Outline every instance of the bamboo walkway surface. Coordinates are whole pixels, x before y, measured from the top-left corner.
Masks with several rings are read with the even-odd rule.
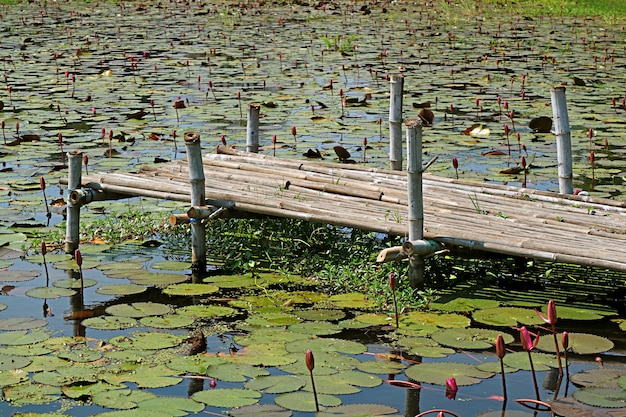
[[[424,206],[424,238],[439,241],[446,247],[471,249],[507,255],[626,271],[626,202],[585,196],[564,195],[525,188],[480,183],[439,177],[425,173],[423,180]],[[217,153],[203,157],[207,205],[226,208],[241,212],[291,218],[356,228],[406,237],[408,229],[407,177],[405,172],[371,168],[359,165],[276,158],[265,155],[249,153],[220,146]],[[186,160],[178,160],[166,164],[143,166],[137,174],[112,173],[82,176],[82,187],[128,196],[142,196],[190,203],[189,173]]]

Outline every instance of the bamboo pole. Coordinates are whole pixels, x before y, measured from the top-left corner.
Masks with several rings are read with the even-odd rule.
[[[66,222],[65,251],[67,253],[73,254],[75,250],[79,248],[80,236],[80,204],[75,204],[70,201],[67,204],[66,213],[67,217]],[[67,153],[68,159],[68,191],[71,193],[80,188],[82,183],[82,159],[83,161],[82,151],[76,150]]]
[[[246,144],[246,148],[247,152],[258,153],[259,145],[259,123],[260,103],[252,103],[248,106],[247,113],[247,127]]]
[[[424,233],[423,229],[424,219],[422,185],[422,128],[421,123],[417,120],[408,120],[406,124],[407,150],[407,181],[408,203],[408,229],[409,241],[419,241],[423,239]],[[415,252],[412,244],[408,241],[408,245],[403,245],[409,257],[409,262],[408,275],[409,285],[413,288],[424,288],[424,255]]]
[[[573,194],[572,154],[571,145],[570,127],[565,94],[565,87],[559,86],[551,89],[551,96],[554,124],[554,133],[556,137],[557,149],[558,173],[559,190],[561,194]]]
[[[189,179],[191,190],[191,206],[205,206],[205,179],[201,153],[200,138],[199,134],[194,132],[187,132],[184,136],[185,145],[187,149],[189,172]],[[191,225],[192,249],[192,269],[202,273],[206,272],[206,239],[205,226],[202,221],[195,221],[190,219]]]
[[[395,74],[390,77],[390,108],[389,113],[390,145],[390,151],[389,156],[391,169],[394,170],[401,171],[402,169],[402,120],[403,94],[404,76]]]

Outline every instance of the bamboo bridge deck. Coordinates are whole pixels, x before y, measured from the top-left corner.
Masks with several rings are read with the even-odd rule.
[[[529,189],[451,179],[425,174],[423,178],[424,208],[424,236],[453,249],[462,248],[549,261],[578,264],[626,272],[626,202],[583,196],[565,195]],[[406,173],[356,165],[284,159],[219,147],[218,153],[202,157],[206,182],[206,205],[247,213],[293,218],[361,229],[406,237],[408,210]],[[187,161],[178,161],[142,167],[139,172],[131,174],[111,173],[82,176],[83,188],[125,196],[142,196],[191,203]]]

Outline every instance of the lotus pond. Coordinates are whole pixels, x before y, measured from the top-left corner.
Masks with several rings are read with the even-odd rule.
[[[539,396],[561,416],[624,415],[626,392],[623,275],[612,273],[572,294],[561,286],[603,274],[580,268],[567,269],[558,280],[549,276],[550,266],[536,270],[542,286],[486,286],[482,273],[466,281],[453,280],[421,311],[402,310],[397,327],[390,303],[378,306],[363,292],[332,294],[320,290],[315,275],[276,273],[251,266],[243,276],[221,275],[219,264],[209,276],[191,276],[187,246],[180,251],[151,240],[109,244],[84,235],[81,267],[51,241],[44,259],[38,242],[63,232],[63,190],[55,185],[66,175],[65,152],[81,148],[88,156],[87,171],[133,170],[139,164],[164,162],[182,156],[181,133],[191,130],[199,132],[207,152],[223,140],[240,148],[245,142],[245,107],[252,102],[261,103],[260,138],[264,153],[287,157],[336,159],[333,147],[342,146],[356,163],[387,166],[388,74],[405,74],[405,118],[435,117],[424,131],[424,153],[440,158],[429,170],[441,176],[456,176],[451,161],[456,156],[461,178],[520,185],[520,157],[528,159],[528,187],[557,190],[554,138],[542,123],[551,116],[550,87],[566,83],[572,132],[575,186],[597,196],[624,199],[626,32],[620,19],[570,18],[556,12],[545,16],[507,15],[474,3],[347,2],[242,4],[189,2],[137,3],[34,2],[0,7],[3,88],[0,94],[2,127],[0,186],[0,352],[1,415],[138,416],[230,415],[235,416],[308,416],[316,412],[305,354],[310,349],[315,357],[314,380],[322,416],[414,416],[424,410],[446,408],[462,416],[532,416],[542,414],[513,400],[536,398],[528,357],[518,337],[521,325],[543,335],[531,353],[539,384]],[[89,205],[81,214],[83,224],[128,209],[167,214],[185,209],[171,202],[143,200]],[[551,328],[535,313],[554,298],[559,318],[556,331],[569,331],[569,377],[560,380]],[[503,401],[499,359],[493,344],[501,333],[509,350],[503,359],[509,401]],[[39,181],[44,176],[51,216],[47,216]],[[456,396],[446,392],[446,379],[456,378]],[[119,225],[108,234],[124,233]]]

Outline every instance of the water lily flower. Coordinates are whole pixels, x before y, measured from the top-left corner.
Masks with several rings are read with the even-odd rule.
[[[391,272],[389,275],[389,284],[392,291],[394,291],[396,287],[396,276],[395,272]]]
[[[309,371],[313,371],[314,367],[314,357],[312,352],[309,348],[309,350],[307,350],[305,360],[307,368]]]
[[[535,340],[533,341],[531,337],[531,333],[529,332],[525,326],[523,326],[520,330],[520,337],[522,345],[522,347],[524,350],[529,352],[537,346],[540,336],[537,332],[537,334]]]
[[[557,316],[556,307],[554,301],[555,300],[549,300],[548,305],[547,319],[539,310],[536,310],[536,311],[538,315],[543,321],[552,326],[555,326],[557,321]]]
[[[455,399],[456,395],[458,391],[458,387],[455,378],[451,377],[446,379],[446,397],[451,400]]]
[[[503,359],[506,354],[506,348],[502,334],[499,334],[496,339],[496,345],[495,343],[496,348],[496,352],[499,359]]]

